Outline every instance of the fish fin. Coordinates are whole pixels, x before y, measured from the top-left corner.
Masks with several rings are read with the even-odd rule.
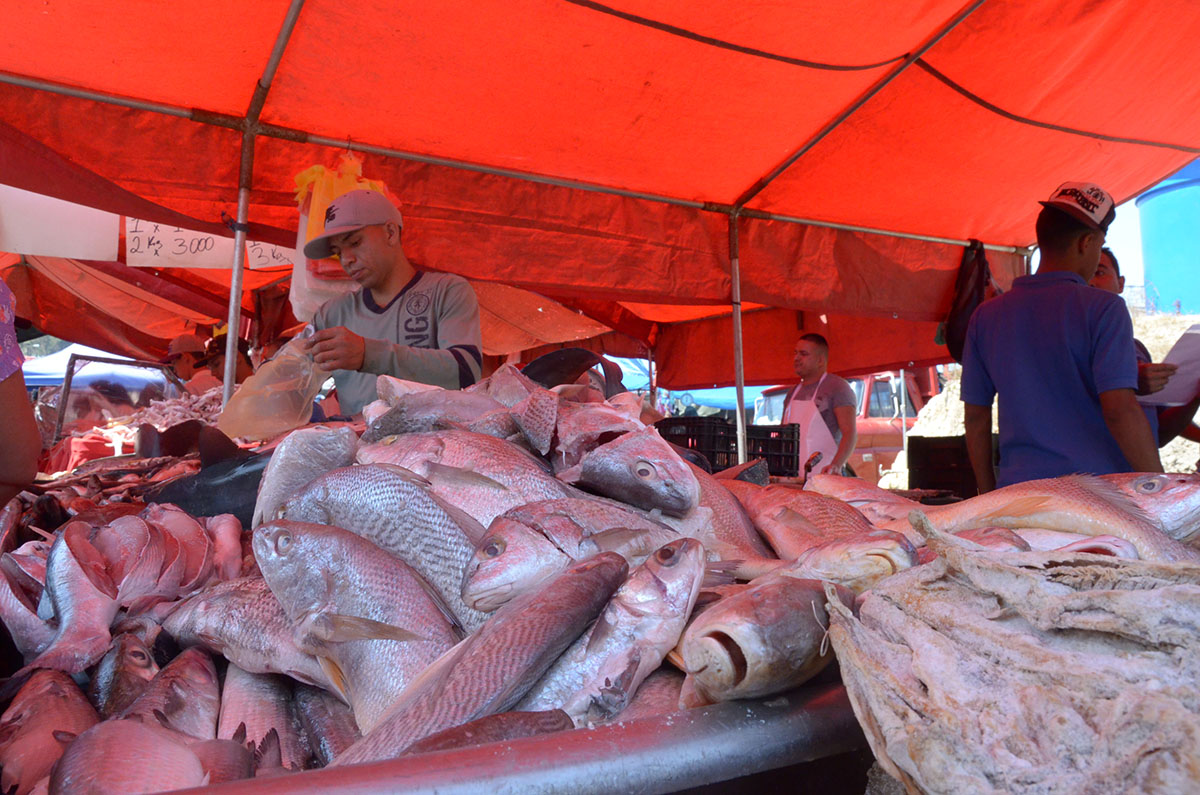
[[[589,719],[595,720],[611,718],[626,707],[633,690],[637,673],[641,665],[641,651],[635,648],[632,652],[625,668],[613,678],[606,678],[603,686],[591,700],[587,712]]]
[[[428,462],[426,468],[430,480],[439,480],[448,485],[455,485],[483,487],[505,491],[509,491],[506,486],[493,479],[471,469],[453,467],[435,462]]]
[[[790,528],[802,530],[811,533],[822,534],[821,529],[811,521],[801,514],[790,507],[785,506],[780,508],[776,515],[772,518],[776,521]]]
[[[460,620],[444,596],[438,591],[423,577],[418,576],[415,579],[422,588],[428,595],[441,614],[446,620],[455,636],[456,641],[463,639],[467,633]]]
[[[234,742],[240,745],[246,744],[247,727],[244,721],[241,721],[236,729],[233,733],[230,739]]]
[[[998,526],[1002,526],[998,520],[1009,518],[1009,516],[1026,516],[1037,513],[1044,508],[1052,498],[1044,496],[1019,497],[988,513],[978,516],[972,520],[971,524],[975,526],[984,527],[994,524]]]
[[[1065,477],[1076,482],[1081,486],[1086,489],[1099,499],[1116,509],[1131,514],[1137,518],[1144,521],[1161,530],[1161,524],[1158,520],[1151,516],[1124,493],[1114,485],[1098,476],[1086,474],[1076,474]]]
[[[399,627],[363,617],[329,613],[325,613],[315,622],[310,625],[310,631],[321,640],[335,643],[359,640],[386,639],[404,642],[428,639],[422,636]]]
[[[328,679],[330,684],[335,688],[335,694],[344,702],[349,706],[351,702],[349,692],[348,682],[343,671],[337,663],[328,657],[323,656],[319,656],[315,658]]]
[[[428,488],[432,488],[432,483],[427,479],[407,468],[396,464],[384,463],[375,463],[370,465],[390,472],[400,477],[406,481]]]
[[[774,558],[747,558],[740,560],[732,561],[735,565],[733,573],[737,579],[749,581],[786,565],[788,561]]]
[[[487,529],[476,519],[458,506],[451,503],[429,490],[429,495],[447,514],[459,527],[472,545],[478,547],[487,535]]]
[[[78,734],[79,733],[62,730],[56,730],[51,733],[54,740],[66,746],[72,742],[77,738]]]
[[[586,647],[586,653],[590,654],[602,644],[606,638],[610,637],[615,627],[614,623],[607,619],[607,615],[603,614],[593,623]]]
[[[653,551],[650,547],[652,540],[647,530],[632,528],[612,528],[588,536],[585,540],[592,542],[595,546],[598,552],[610,551],[619,553],[625,558],[648,555]]]
[[[733,584],[736,580],[736,573],[739,567],[744,561],[735,559],[727,560],[712,561],[707,563],[705,569],[701,587],[713,587]]]
[[[272,727],[258,744],[254,751],[255,766],[256,770],[263,768],[283,768],[281,745],[278,730]]]

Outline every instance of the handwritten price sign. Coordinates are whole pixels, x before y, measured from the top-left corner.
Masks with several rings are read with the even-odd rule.
[[[184,268],[231,268],[233,264],[234,240],[230,238],[133,218],[126,218],[126,263],[133,267]],[[270,244],[249,241],[246,246],[246,268],[251,269],[281,268],[290,266],[296,256],[294,250]]]

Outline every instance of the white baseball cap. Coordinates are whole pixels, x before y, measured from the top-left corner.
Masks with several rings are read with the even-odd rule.
[[[1091,228],[1106,232],[1115,217],[1115,204],[1111,196],[1101,188],[1093,183],[1065,182],[1057,188],[1048,200],[1039,203],[1046,207],[1050,207],[1063,212],[1075,218]]]
[[[205,351],[205,342],[201,337],[195,334],[184,334],[176,337],[169,342],[167,360],[175,358],[185,353],[198,353],[203,354]]]
[[[325,211],[324,232],[306,243],[303,250],[306,257],[314,260],[327,258],[333,255],[328,241],[333,237],[373,225],[394,222],[402,228],[402,220],[400,212],[384,194],[374,190],[361,189],[348,192],[334,199]]]

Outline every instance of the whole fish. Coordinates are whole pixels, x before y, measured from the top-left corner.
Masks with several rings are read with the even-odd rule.
[[[336,697],[322,689],[299,683],[294,688],[294,709],[305,734],[307,744],[311,749],[317,763],[321,766],[327,765],[339,754],[362,737],[354,719],[352,710]]]
[[[448,609],[414,569],[369,541],[341,528],[281,520],[259,526],[254,533],[254,550],[264,577],[295,627],[295,635],[302,649],[316,655],[330,677],[344,686],[360,730],[368,734],[385,711],[416,676],[459,640]]]
[[[593,627],[569,648],[515,707],[519,710],[563,709],[579,727],[621,713],[645,678],[660,666],[666,654],[677,644],[693,608],[704,576],[706,561],[703,546],[693,538],[682,538],[661,547],[636,569],[618,589]]]
[[[641,563],[659,547],[679,537],[676,531],[618,502],[595,498],[568,498],[533,502],[510,510],[495,519],[469,561],[462,583],[462,600],[477,609],[492,611],[519,594],[541,585],[574,562],[604,551],[618,552],[633,566]]]
[[[281,752],[281,766],[298,771],[305,767],[310,754],[293,708],[291,680],[280,675],[249,673],[230,663],[227,669],[221,691],[221,699],[216,738],[228,740],[237,736],[258,746],[273,729],[277,734]]]
[[[118,714],[119,719],[135,717],[149,724],[162,724],[166,727],[199,739],[215,739],[220,702],[220,694],[216,670],[212,659],[207,652],[193,647],[182,652],[157,673],[140,696]]]
[[[60,757],[66,744],[98,722],[98,716],[73,680],[61,671],[37,670],[20,689],[0,720],[0,791],[22,795],[31,791],[36,783],[47,775]]]
[[[1200,551],[1188,547],[1169,537],[1128,497],[1108,481],[1090,475],[1073,475],[1014,484],[956,503],[938,507],[923,507],[930,523],[938,530],[951,533],[978,527],[999,526],[1011,529],[1036,528],[1090,535],[1111,535],[1124,539],[1133,545],[1142,559],[1164,561],[1200,561]],[[902,531],[900,519],[883,527]]]
[[[1194,543],[1200,535],[1200,474],[1162,473],[1120,473],[1100,476],[1101,479],[1116,487],[1158,525],[1169,537],[1184,543]]]
[[[118,610],[117,591],[107,571],[104,559],[88,540],[89,526],[80,522],[70,522],[63,528],[52,546],[47,563],[45,591],[58,622],[58,629],[52,641],[26,668],[53,668],[74,674],[89,667],[104,655],[111,639],[109,627]]]
[[[166,791],[207,785],[209,777],[197,756],[178,733],[163,728],[152,718],[147,722],[132,720],[110,720],[98,724],[84,732],[68,746],[51,774],[48,788],[51,794],[87,793],[97,795],[126,795],[130,793]]]
[[[664,514],[683,517],[700,504],[700,486],[692,470],[660,436],[655,428],[648,427],[641,430],[624,434],[585,453],[578,465],[558,473],[560,480],[582,486],[598,493],[647,510],[661,510]]]
[[[1011,531],[1024,541],[1032,551],[1047,551],[1062,550],[1088,552],[1103,554],[1129,559],[1139,559],[1138,551],[1130,542],[1118,537],[1106,535],[1093,536],[1034,528],[1023,528]],[[953,534],[960,538],[965,537],[976,540],[968,531]],[[988,528],[993,531],[998,528]]]
[[[159,670],[150,650],[142,639],[133,633],[125,632],[114,637],[111,647],[101,660],[89,683],[88,692],[89,698],[103,719],[110,717],[129,707],[145,690]]]
[[[350,427],[342,426],[334,430],[322,425],[294,430],[278,444],[263,472],[253,513],[251,528],[276,518],[279,507],[293,494],[317,477],[335,468],[347,466],[353,463],[359,439]]]
[[[484,531],[477,521],[433,493],[427,481],[400,467],[389,465],[361,465],[333,470],[319,477],[285,502],[280,511],[281,518],[340,527],[369,540],[414,568],[435,589],[467,631],[473,631],[487,618],[486,614],[465,603],[461,594],[462,576]]]
[[[447,728],[510,709],[544,673],[554,660],[579,636],[600,611],[629,571],[625,560],[614,553],[603,553],[574,565],[536,592],[529,593],[507,604],[477,630],[427,668],[392,705],[379,725],[334,760],[334,766],[394,757],[419,740]]]
[[[462,725],[443,730],[412,745],[405,751],[405,755],[432,752],[512,740],[572,729],[574,724],[569,716],[560,709],[529,712],[516,711],[504,712],[486,716]]]
[[[426,478],[432,485],[433,492],[447,503],[457,506],[486,528],[496,516],[513,507],[538,500],[577,496],[577,492],[549,474],[548,465],[517,445],[488,435],[462,430],[446,430],[429,433],[415,433],[386,438],[377,443],[360,446],[357,456],[358,463],[381,463],[398,465]]]
[[[685,631],[678,647],[690,682],[703,695],[714,701],[761,697],[784,691],[803,683],[821,671],[834,657],[824,642],[828,620],[824,585],[821,581],[774,576],[767,581],[738,591],[720,600],[699,614]],[[837,592],[845,604],[852,605],[855,596],[844,588]]]
[[[279,673],[326,690],[336,691],[336,687],[315,657],[300,650],[293,639],[292,625],[280,604],[261,577],[246,577],[240,579],[217,583],[179,603],[163,624],[165,630],[182,646],[200,646],[214,654],[219,654],[246,671],[256,673]]]

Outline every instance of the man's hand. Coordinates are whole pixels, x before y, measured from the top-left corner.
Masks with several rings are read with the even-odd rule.
[[[1138,383],[1137,394],[1142,395],[1152,394],[1161,390],[1165,387],[1169,379],[1178,370],[1178,365],[1167,363],[1138,363]]]
[[[317,331],[307,343],[306,352],[313,355],[315,363],[326,371],[341,370],[359,371],[363,366],[365,349],[364,338],[346,328],[340,326]]]

